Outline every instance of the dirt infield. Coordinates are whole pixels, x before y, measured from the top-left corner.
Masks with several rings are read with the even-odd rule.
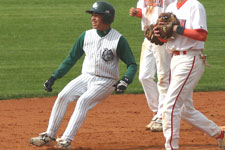
[[[143,94],[137,95],[112,95],[104,101],[89,111],[87,118],[83,125],[76,136],[74,141],[72,144],[72,150],[164,150],[164,138],[162,132],[154,133],[149,131],[145,131],[145,126],[150,120],[152,116],[152,112],[148,108],[147,103]],[[33,150],[46,149],[50,150],[53,148],[38,148],[29,144],[29,138],[36,136],[41,132],[45,131],[47,126],[49,117],[55,98],[54,96],[50,98],[33,98],[14,100],[6,100],[0,101],[0,150]],[[225,126],[225,92],[196,92],[194,95],[194,101],[195,107],[203,113],[209,118],[216,122],[220,126]],[[218,150],[216,140],[205,135],[201,132],[186,123],[182,121],[181,126],[181,131],[180,150]],[[68,122],[70,116],[73,111],[75,102],[69,105],[66,115],[59,131],[58,136],[62,134]]]

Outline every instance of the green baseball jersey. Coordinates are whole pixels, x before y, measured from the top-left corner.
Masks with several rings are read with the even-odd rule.
[[[84,53],[86,55],[84,60],[82,69],[82,73],[87,73],[108,78],[118,79],[119,73],[116,72],[119,68],[117,61],[114,59],[121,59],[127,66],[127,71],[124,76],[128,79],[129,83],[133,81],[135,74],[137,70],[137,65],[135,59],[128,43],[124,36],[123,36],[118,32],[114,29],[110,28],[109,30],[105,31],[99,31],[94,29],[83,32],[77,40],[74,45],[71,49],[68,56],[66,57],[57,70],[54,71],[52,76],[58,79],[64,76]],[[115,64],[110,66],[110,63]],[[113,63],[110,62],[114,60]],[[114,51],[115,48],[115,53]]]

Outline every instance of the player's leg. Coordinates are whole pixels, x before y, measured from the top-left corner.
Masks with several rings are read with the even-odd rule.
[[[224,131],[217,125],[211,120],[210,120],[203,114],[194,108],[192,101],[193,100],[186,100],[182,109],[181,114],[182,119],[198,129],[203,132],[209,136],[213,137],[217,140],[220,147],[220,150],[225,150],[225,136],[224,138],[225,131]]]
[[[158,110],[158,91],[156,82],[154,81],[155,77],[156,69],[155,59],[151,50],[150,49],[151,46],[149,41],[145,39],[142,45],[142,49],[141,53],[139,71],[139,80],[142,85],[147,101],[147,104],[154,114],[156,114]],[[151,127],[151,121],[146,127],[146,129],[150,129]],[[154,117],[153,120],[155,119]]]
[[[156,115],[156,121],[152,125],[151,130],[154,131],[162,131],[162,118],[163,100],[164,100],[168,89],[170,76],[170,68],[171,54],[167,52],[166,47],[166,45],[159,46],[157,45],[152,45],[152,49],[156,62],[157,73],[157,77],[158,81],[157,82],[157,86],[159,94],[158,103],[158,111]]]
[[[204,70],[203,64],[202,60],[197,57],[196,60],[196,65],[200,66],[196,72],[195,78],[191,79],[187,81],[187,86],[185,86],[190,88],[184,88],[184,94],[181,94],[180,97],[184,102],[183,106],[181,110],[181,115],[182,119],[200,130],[201,131],[208,135],[217,139],[218,139],[219,145],[220,147],[221,145],[221,149],[224,150],[225,146],[224,131],[223,131],[211,120],[210,120],[203,114],[194,108],[193,103],[192,97],[193,95],[193,91],[187,89],[194,89],[195,86],[200,79]]]
[[[94,81],[89,82],[89,84],[85,93],[81,95],[77,102],[75,109],[71,117],[67,127],[63,135],[60,139],[66,141],[70,143],[74,138],[74,137],[83,123],[86,118],[87,112],[91,109],[97,104],[109,96],[113,91],[114,90],[113,85],[115,82],[115,80],[98,77],[94,77],[93,80]]]
[[[166,45],[159,46],[157,45],[153,45],[152,50],[154,54],[156,62],[157,74],[157,80],[158,78],[157,84],[159,95],[159,99],[158,112],[157,114],[158,118],[162,118],[162,116],[163,100],[164,100],[169,86],[170,74],[170,67],[171,57],[172,57],[170,52],[169,54],[166,48]]]
[[[140,60],[139,73],[139,80],[144,90],[147,101],[149,107],[153,112],[157,112],[158,110],[158,91],[156,82],[153,80],[155,79],[156,67],[155,59],[153,53],[150,49],[150,43],[148,40],[144,40],[143,45],[142,43],[142,48]]]
[[[181,111],[181,115],[182,119],[193,126],[197,128],[206,134],[212,137],[218,138],[221,133],[221,130],[214,122],[210,120],[203,114],[194,108],[193,104],[192,99],[186,99],[186,101],[185,101]]]
[[[68,103],[78,98],[85,90],[87,85],[86,81],[90,80],[89,79],[89,78],[83,75],[80,75],[80,76],[68,83],[64,88],[58,95],[53,107],[49,121],[49,124],[46,132],[40,134],[40,136],[36,137],[30,139],[30,143],[34,145],[39,146],[49,145],[49,143],[51,143],[55,141],[56,135],[57,132],[65,113],[67,108]]]
[[[201,63],[197,57],[198,56],[175,56],[172,58],[171,65],[171,80],[167,94],[165,99],[163,111],[163,132],[166,139],[166,143],[165,144],[166,150],[177,149],[178,149],[178,145],[180,128],[180,111],[184,103],[185,99],[185,97],[192,97],[192,95],[187,95],[193,92],[194,88],[198,82],[204,70],[204,66],[202,62]]]
[[[67,107],[69,103],[73,101],[78,99],[86,90],[88,85],[88,82],[93,79],[89,76],[85,75],[80,75],[80,76],[76,78],[67,84],[61,92],[59,93],[54,105],[52,111],[49,121],[48,130],[47,128],[47,133],[52,136],[55,136],[61,123],[66,112]]]

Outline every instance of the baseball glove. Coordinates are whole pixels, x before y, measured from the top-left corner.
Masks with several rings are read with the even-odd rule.
[[[163,45],[164,43],[162,41],[161,42],[157,36],[154,36],[154,33],[153,28],[156,26],[152,24],[148,27],[147,28],[144,33],[144,36],[151,42],[157,45]]]
[[[166,13],[161,13],[158,18],[157,21],[156,26],[155,24],[156,28],[157,29],[154,29],[159,31],[159,35],[161,35],[158,37],[164,40],[166,40],[172,37],[174,33],[173,30],[173,26],[175,25],[179,25],[179,21],[176,16],[172,13],[168,13],[170,12]]]

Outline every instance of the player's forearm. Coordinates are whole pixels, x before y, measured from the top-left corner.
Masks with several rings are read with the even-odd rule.
[[[173,30],[177,33],[181,35],[183,35],[187,37],[191,38],[195,40],[202,41],[206,41],[208,33],[206,30],[202,29],[187,29],[180,26],[174,26],[174,29]]]
[[[128,78],[130,84],[132,82],[134,78],[137,71],[137,64],[135,63],[131,63],[133,64],[128,65],[127,71],[125,75],[123,76],[127,78]]]

